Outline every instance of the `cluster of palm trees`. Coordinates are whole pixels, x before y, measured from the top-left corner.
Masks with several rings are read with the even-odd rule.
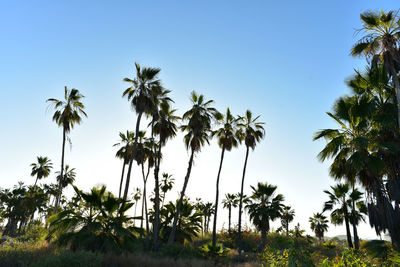
[[[355,246],[358,246],[356,227],[359,217],[353,212],[357,210],[357,199],[362,197],[361,193],[354,190],[349,193],[349,188],[359,184],[365,191],[366,203],[370,224],[375,228],[377,234],[389,232],[394,248],[400,249],[400,172],[400,135],[399,131],[400,115],[400,89],[398,76],[400,69],[400,17],[397,12],[369,11],[361,13],[362,28],[358,31],[364,36],[352,47],[351,54],[355,56],[366,56],[368,64],[364,72],[356,71],[353,77],[347,81],[352,93],[339,98],[334,104],[333,111],[327,113],[339,126],[335,129],[325,129],[315,133],[314,140],[325,138],[327,143],[318,156],[321,162],[331,158],[330,174],[335,180],[339,180],[348,185],[341,184],[331,188],[333,192],[327,192],[330,199],[325,205],[325,210],[335,209],[331,217],[332,222],[337,223],[345,222],[349,246],[352,246],[349,223],[353,225]],[[359,212],[366,209],[360,206]]]

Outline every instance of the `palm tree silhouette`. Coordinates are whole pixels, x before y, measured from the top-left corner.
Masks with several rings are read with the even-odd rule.
[[[62,100],[51,98],[47,100],[54,108],[56,110],[54,114],[52,119],[56,122],[58,126],[63,128],[63,139],[62,146],[61,167],[60,174],[63,178],[64,164],[65,146],[65,142],[68,137],[67,136],[76,124],[80,124],[82,120],[82,115],[87,116],[84,110],[85,106],[80,100],[85,97],[76,89],[69,90],[65,85],[64,92],[64,99]],[[56,197],[54,213],[57,213],[60,199],[62,191],[62,185],[60,181],[57,197]]]

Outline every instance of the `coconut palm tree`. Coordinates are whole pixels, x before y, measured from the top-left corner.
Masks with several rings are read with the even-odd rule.
[[[62,100],[51,98],[47,100],[54,108],[56,110],[54,114],[52,119],[56,122],[58,126],[63,128],[63,137],[62,146],[61,165],[60,176],[63,177],[64,166],[65,144],[66,140],[69,140],[68,135],[73,128],[76,124],[80,124],[82,120],[82,115],[86,117],[88,116],[84,110],[85,106],[81,101],[84,97],[77,89],[73,89],[69,90],[65,85],[64,94],[64,99]],[[62,185],[60,181],[58,192],[56,199],[54,212],[57,213],[62,191]]]
[[[286,236],[288,236],[289,232],[289,223],[293,221],[295,214],[295,212],[292,208],[291,210],[291,206],[284,206],[282,211],[281,218],[281,223],[283,227],[286,231]]]
[[[215,205],[214,203],[215,210],[213,223],[212,246],[215,247],[216,245],[216,235],[217,219],[219,196],[219,184],[221,171],[224,158],[225,151],[231,151],[231,149],[237,147],[240,140],[239,136],[238,125],[238,119],[234,117],[231,113],[229,108],[227,108],[226,114],[220,116],[219,121],[220,128],[212,132],[212,137],[216,136],[218,140],[218,144],[221,149],[221,155],[219,167],[216,182],[216,192]]]
[[[181,206],[189,180],[195,153],[199,152],[206,143],[208,144],[211,132],[212,122],[218,111],[211,105],[215,102],[211,100],[206,101],[203,95],[199,95],[193,91],[191,95],[192,108],[186,112],[184,114],[182,119],[188,123],[181,126],[181,130],[187,134],[184,137],[185,146],[187,150],[190,150],[190,158],[188,164],[187,172],[184,181],[183,187],[181,192],[173,222],[172,228],[167,242],[170,244],[175,240],[175,233]]]
[[[325,190],[323,192],[329,195],[329,201],[326,201],[324,204],[323,212],[327,211],[331,211],[331,222],[336,225],[340,225],[345,223],[347,240],[349,248],[352,248],[353,246],[350,230],[350,213],[348,204],[349,196],[349,184],[338,184],[335,186],[331,186],[331,191]]]
[[[399,125],[400,123],[400,85],[398,77],[398,73],[400,69],[400,16],[398,15],[398,11],[393,11],[385,12],[381,10],[380,12],[374,11],[367,11],[360,14],[362,28],[357,32],[361,32],[365,35],[352,47],[351,52],[352,56],[365,56],[370,60],[373,67],[379,63],[383,64],[388,74],[391,78],[396,91],[397,105],[397,117]]]
[[[246,147],[246,153],[242,176],[240,196],[239,205],[239,209],[238,232],[238,244],[240,244],[241,240],[242,215],[243,200],[243,196],[244,182],[247,164],[249,153],[250,147],[253,151],[257,144],[265,136],[265,131],[263,126],[264,122],[259,122],[258,120],[260,116],[253,118],[253,113],[249,110],[247,110],[245,116],[240,118],[239,128],[241,126],[241,138],[244,142]]]
[[[223,207],[228,209],[228,228],[229,234],[231,231],[231,218],[232,208],[234,208],[238,207],[239,199],[239,195],[237,194],[233,194],[227,193],[226,195],[225,193],[225,198],[222,203],[223,203]]]
[[[171,138],[175,137],[178,129],[176,123],[180,118],[174,114],[176,110],[171,108],[167,101],[162,101],[159,107],[159,111],[157,117],[153,117],[153,124],[154,134],[159,137],[158,151],[156,153],[155,167],[154,171],[155,183],[155,199],[154,212],[153,240],[154,250],[158,250],[159,229],[160,217],[160,192],[159,172],[161,161],[161,149],[166,143]]]
[[[118,196],[120,199],[121,195],[123,182],[125,171],[125,166],[128,164],[131,157],[132,151],[133,142],[134,142],[135,133],[131,131],[127,130],[125,135],[122,131],[119,134],[120,138],[119,142],[113,145],[114,146],[120,146],[120,148],[116,153],[116,157],[122,159],[123,163],[122,172],[120,181],[119,192]]]
[[[135,138],[132,149],[132,155],[129,163],[127,176],[125,186],[123,198],[125,200],[127,199],[130,181],[133,160],[136,153],[140,128],[140,122],[143,114],[151,112],[156,104],[152,96],[153,92],[159,88],[161,88],[161,81],[157,78],[160,71],[160,68],[142,67],[137,63],[135,63],[136,73],[135,79],[125,78],[122,80],[131,84],[132,85],[123,92],[123,97],[127,97],[128,101],[130,101],[132,107],[135,111],[137,113],[137,117],[135,131]]]
[[[36,179],[34,185],[34,189],[35,191],[38,180],[43,178],[47,178],[50,174],[52,167],[52,163],[50,159],[46,157],[43,157],[39,156],[38,158],[37,156],[37,163],[33,163],[29,166],[32,166],[31,176],[36,176]]]
[[[246,205],[246,210],[247,208],[252,222],[261,233],[261,242],[258,248],[261,250],[265,248],[267,234],[270,229],[270,221],[273,221],[281,216],[283,208],[283,204],[284,198],[282,194],[276,194],[277,186],[274,186],[267,183],[258,182],[257,187],[251,186],[252,190],[251,201],[250,203]]]
[[[61,185],[63,189],[67,187],[68,185],[72,185],[74,183],[76,176],[75,168],[70,168],[70,166],[68,165],[66,165],[62,177],[60,172],[56,172],[57,175],[56,178],[59,184],[61,184]],[[63,177],[62,179],[60,178]]]
[[[315,213],[312,218],[311,216],[309,219],[310,225],[311,230],[315,233],[316,236],[319,240],[321,242],[324,236],[324,234],[328,229],[328,221],[326,217],[321,213]]]

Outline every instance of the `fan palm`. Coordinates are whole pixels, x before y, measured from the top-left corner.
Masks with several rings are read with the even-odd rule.
[[[138,141],[138,137],[140,128],[140,122],[143,114],[151,112],[156,104],[152,96],[154,90],[161,87],[161,81],[157,78],[160,71],[159,68],[142,67],[137,63],[135,63],[136,75],[135,79],[125,78],[124,77],[124,81],[129,83],[132,85],[123,92],[123,97],[127,97],[128,101],[130,101],[132,107],[135,111],[137,113],[137,117],[135,131],[135,138],[132,149],[132,155],[129,163],[127,176],[125,186],[123,198],[125,200],[127,199],[130,181],[133,160],[136,153]]]
[[[240,196],[239,203],[239,209],[238,232],[238,241],[240,244],[241,238],[242,217],[243,197],[244,181],[249,153],[250,147],[253,151],[257,144],[265,136],[265,131],[263,126],[264,122],[259,122],[258,120],[260,116],[253,118],[253,113],[248,109],[244,117],[240,117],[240,121],[239,126],[241,129],[241,138],[244,142],[246,147],[246,153],[242,176]]]
[[[162,192],[162,204],[160,210],[162,210],[164,205],[164,202],[166,197],[166,193],[172,189],[174,184],[175,180],[172,175],[171,175],[167,173],[163,173],[162,176],[163,177],[160,183],[160,186],[159,186]]]
[[[63,173],[61,177],[61,172],[56,172],[57,175],[56,178],[59,184],[61,184],[62,188],[66,188],[67,186],[71,184],[72,185],[75,180],[76,176],[75,168],[71,168],[71,170],[69,165],[66,165]],[[62,177],[62,179],[60,178]]]
[[[293,221],[295,215],[295,211],[289,206],[284,206],[282,211],[281,218],[281,223],[283,227],[286,231],[286,236],[288,236],[289,232],[289,223]]]
[[[68,137],[67,136],[76,124],[80,124],[82,120],[82,115],[87,116],[84,110],[85,106],[81,101],[84,97],[77,89],[73,89],[69,90],[65,85],[64,92],[64,99],[62,100],[51,98],[47,100],[54,108],[56,110],[54,114],[52,119],[56,122],[58,126],[63,128],[63,138],[62,147],[61,164],[61,168],[60,172],[62,178],[64,169],[65,142]],[[62,186],[60,182],[58,192],[56,199],[54,212],[57,213],[60,199],[62,191]]]
[[[238,123],[238,119],[234,117],[231,113],[228,107],[225,115],[220,115],[220,118],[217,119],[220,125],[220,128],[212,132],[212,136],[216,136],[218,140],[218,144],[221,149],[221,155],[219,167],[217,176],[216,185],[216,195],[214,207],[215,207],[215,211],[213,223],[212,246],[215,247],[216,245],[216,235],[217,219],[219,196],[219,184],[221,171],[224,158],[225,151],[231,151],[231,149],[237,147],[240,140],[239,141]]]
[[[262,183],[258,182],[257,187],[251,186],[252,189],[251,202],[245,206],[249,211],[250,219],[259,231],[261,231],[261,242],[258,249],[264,249],[266,244],[266,240],[267,234],[270,229],[270,221],[273,221],[281,216],[282,213],[284,197],[280,194],[276,194],[277,186],[274,186],[267,183]]]
[[[331,186],[331,191],[325,190],[324,191],[329,197],[329,201],[326,201],[324,204],[323,212],[327,211],[331,211],[331,222],[336,225],[339,225],[345,223],[347,240],[349,248],[352,248],[353,246],[350,230],[350,215],[348,203],[349,197],[349,184],[338,184],[335,186]]]
[[[400,85],[398,77],[398,73],[400,69],[400,54],[399,50],[400,42],[400,17],[397,12],[393,11],[385,12],[381,10],[380,12],[368,11],[361,13],[360,15],[362,27],[359,31],[364,33],[364,36],[355,44],[351,50],[351,54],[354,56],[365,56],[369,59],[371,59],[371,64],[374,68],[379,62],[383,64],[388,74],[391,78],[396,91],[397,105],[397,115],[398,123],[400,123]]]
[[[134,142],[135,133],[131,131],[127,130],[125,135],[122,131],[119,134],[120,138],[120,142],[119,142],[113,145],[116,146],[121,146],[119,150],[116,153],[116,157],[117,157],[123,160],[123,164],[121,177],[120,181],[119,192],[118,196],[121,197],[122,188],[125,171],[125,166],[128,164],[131,157],[132,151],[133,142]]]
[[[223,207],[228,209],[228,231],[231,232],[231,216],[232,208],[234,208],[238,207],[238,205],[239,199],[238,194],[233,194],[227,193],[225,196],[225,198],[222,203],[223,203]]]
[[[43,178],[47,178],[50,174],[52,167],[52,165],[51,160],[46,157],[37,157],[37,163],[32,163],[31,165],[32,167],[31,176],[36,176],[36,179],[34,185],[34,189],[36,189],[37,181]]]
[[[184,114],[182,119],[188,123],[181,126],[181,131],[187,132],[184,138],[185,145],[187,150],[190,150],[190,157],[186,174],[182,190],[180,194],[180,199],[178,203],[173,223],[171,232],[168,239],[168,243],[170,244],[174,241],[175,237],[176,226],[178,221],[180,210],[190,176],[194,157],[194,154],[200,151],[202,147],[207,143],[208,145],[211,132],[212,122],[215,116],[219,112],[211,105],[215,102],[211,100],[206,101],[203,95],[199,95],[193,91],[191,95],[192,108],[186,112]]]
[[[328,229],[328,221],[326,217],[321,213],[315,213],[312,218],[311,216],[309,219],[310,225],[311,230],[315,233],[316,236],[319,240],[321,242],[324,236],[324,234]]]
[[[157,117],[152,118],[154,122],[153,124],[154,134],[159,137],[159,141],[157,155],[155,162],[154,174],[155,180],[155,202],[154,208],[155,212],[154,217],[153,235],[154,249],[158,251],[158,246],[160,211],[159,172],[161,161],[161,148],[166,145],[167,140],[176,136],[177,131],[177,127],[176,122],[181,118],[173,114],[177,111],[171,108],[167,101],[163,101],[160,105],[159,110]]]
[[[367,215],[368,210],[365,204],[362,200],[364,194],[358,190],[359,189],[353,187],[352,191],[349,195],[348,203],[347,204],[351,209],[349,220],[353,227],[354,243],[354,247],[357,251],[359,248],[359,239],[358,235],[357,226],[361,221],[365,222],[364,215]]]

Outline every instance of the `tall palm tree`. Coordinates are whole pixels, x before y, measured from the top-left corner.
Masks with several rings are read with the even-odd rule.
[[[247,110],[245,116],[240,118],[241,122],[239,123],[239,127],[241,127],[242,134],[241,135],[241,139],[243,139],[245,143],[246,149],[246,153],[242,176],[240,196],[239,205],[239,209],[238,232],[238,244],[240,244],[241,240],[242,215],[243,200],[243,196],[244,182],[247,164],[249,153],[250,147],[253,151],[257,144],[265,136],[265,131],[263,126],[264,122],[259,122],[258,120],[260,116],[253,118],[253,113],[249,110]]]
[[[234,208],[238,207],[239,199],[239,198],[238,194],[233,194],[227,193],[226,195],[225,193],[225,198],[222,203],[223,203],[223,207],[228,209],[228,228],[229,234],[231,231],[231,218],[232,208]]]
[[[212,246],[215,247],[216,245],[216,235],[217,219],[219,196],[219,184],[221,171],[224,158],[225,151],[231,151],[232,148],[237,147],[240,140],[239,136],[238,127],[238,119],[234,117],[231,113],[228,107],[225,115],[221,115],[219,119],[220,128],[212,132],[212,137],[216,136],[218,140],[218,144],[221,149],[221,155],[219,167],[217,176],[216,185],[216,195],[215,202],[214,207],[215,205],[215,211],[213,223]]]
[[[251,186],[252,190],[251,200],[250,204],[247,204],[246,207],[249,212],[250,218],[253,223],[261,233],[261,242],[258,248],[261,250],[265,248],[267,234],[270,228],[270,221],[273,221],[281,216],[282,213],[284,197],[280,194],[276,194],[277,186],[271,185],[267,183],[258,182],[257,187]]]
[[[64,99],[62,100],[51,98],[47,100],[54,108],[56,110],[54,114],[52,119],[56,122],[58,126],[63,128],[63,137],[62,146],[61,165],[60,176],[63,177],[65,148],[65,143],[71,130],[74,128],[75,124],[80,124],[82,120],[82,115],[86,117],[88,116],[84,110],[85,106],[81,101],[84,97],[77,89],[73,89],[69,90],[65,85],[64,92]],[[62,185],[60,181],[58,192],[56,199],[54,213],[58,213],[58,208],[62,191]]]
[[[212,122],[218,111],[211,105],[215,102],[211,100],[206,101],[203,95],[199,95],[193,91],[191,95],[192,108],[186,112],[184,114],[182,119],[188,123],[181,126],[181,131],[187,132],[184,138],[185,145],[187,150],[190,150],[190,158],[188,164],[187,172],[184,181],[183,187],[181,192],[173,222],[172,228],[168,240],[168,244],[171,244],[175,238],[175,233],[181,206],[189,179],[193,163],[195,153],[199,152],[206,143],[208,144],[211,132]]]
[[[314,232],[316,236],[319,240],[321,242],[324,236],[324,234],[328,229],[328,221],[326,217],[321,213],[315,213],[312,218],[311,216],[309,219],[310,225],[311,230],[314,231]]]
[[[34,185],[34,190],[36,189],[37,181],[43,178],[47,178],[50,174],[52,167],[52,163],[50,159],[46,157],[42,157],[40,156],[38,157],[37,158],[37,163],[33,163],[29,166],[32,166],[31,176],[36,176],[36,179]]]
[[[60,172],[56,172],[57,175],[56,178],[59,184],[61,184],[61,185],[63,189],[67,187],[68,185],[72,185],[74,182],[76,177],[76,173],[75,168],[70,168],[70,166],[66,164],[62,177]]]
[[[358,189],[353,186],[353,190],[352,191],[349,195],[348,203],[347,205],[352,208],[351,209],[351,213],[349,219],[349,220],[353,227],[354,243],[354,247],[357,251],[359,248],[359,239],[358,235],[357,226],[361,221],[365,222],[364,215],[367,215],[368,211],[368,210],[365,204],[362,200],[364,194],[358,190]]]
[[[125,171],[125,166],[128,164],[131,157],[132,151],[133,142],[134,142],[135,133],[131,131],[127,130],[125,135],[123,132],[119,133],[120,138],[120,142],[119,142],[113,145],[116,146],[121,146],[119,150],[116,153],[116,157],[122,159],[123,163],[121,178],[120,180],[119,193],[118,197],[121,198],[121,195],[123,182]]]
[[[352,48],[350,53],[354,56],[365,56],[371,60],[372,66],[377,66],[378,63],[382,63],[387,71],[388,75],[392,78],[392,82],[396,90],[397,106],[397,119],[400,126],[400,85],[398,77],[398,73],[400,69],[400,16],[398,15],[398,11],[393,11],[385,12],[381,10],[380,12],[372,11],[367,11],[360,14],[362,28],[358,31],[364,33],[364,35]]]
[[[142,193],[139,187],[137,187],[133,194],[133,199],[135,207],[134,214],[134,219],[133,221],[135,227],[136,225],[135,226],[136,221],[136,215],[137,205],[139,201],[142,196]]]
[[[288,236],[289,232],[289,223],[293,221],[295,215],[295,211],[289,206],[284,206],[282,211],[281,218],[281,223],[283,227],[286,231],[286,236]]]
[[[141,67],[138,63],[135,63],[136,73],[135,79],[125,78],[122,80],[131,84],[132,85],[123,92],[123,97],[127,97],[128,101],[130,101],[132,107],[135,111],[137,113],[137,117],[135,131],[135,138],[132,149],[132,155],[129,163],[127,176],[125,186],[123,198],[125,200],[127,200],[133,161],[136,153],[138,141],[138,136],[140,128],[140,122],[143,114],[149,112],[154,109],[155,104],[152,95],[154,90],[161,87],[161,82],[158,78],[158,75],[161,70],[158,68],[145,67]]]
[[[348,204],[349,196],[349,184],[338,184],[335,186],[331,186],[331,191],[325,190],[324,191],[329,197],[329,201],[326,201],[324,204],[323,212],[327,211],[331,211],[331,222],[336,225],[339,225],[345,223],[347,240],[349,248],[352,248],[353,246],[350,230],[350,213]]]
[[[176,136],[177,131],[177,127],[176,122],[181,118],[173,114],[177,111],[171,108],[168,102],[164,100],[160,104],[158,115],[156,119],[153,124],[154,134],[159,137],[158,152],[157,150],[156,156],[155,167],[154,171],[155,183],[155,204],[154,208],[155,212],[154,216],[153,239],[154,250],[158,250],[159,229],[160,219],[160,203],[159,172],[161,161],[161,148],[166,145],[167,140],[172,138]]]

